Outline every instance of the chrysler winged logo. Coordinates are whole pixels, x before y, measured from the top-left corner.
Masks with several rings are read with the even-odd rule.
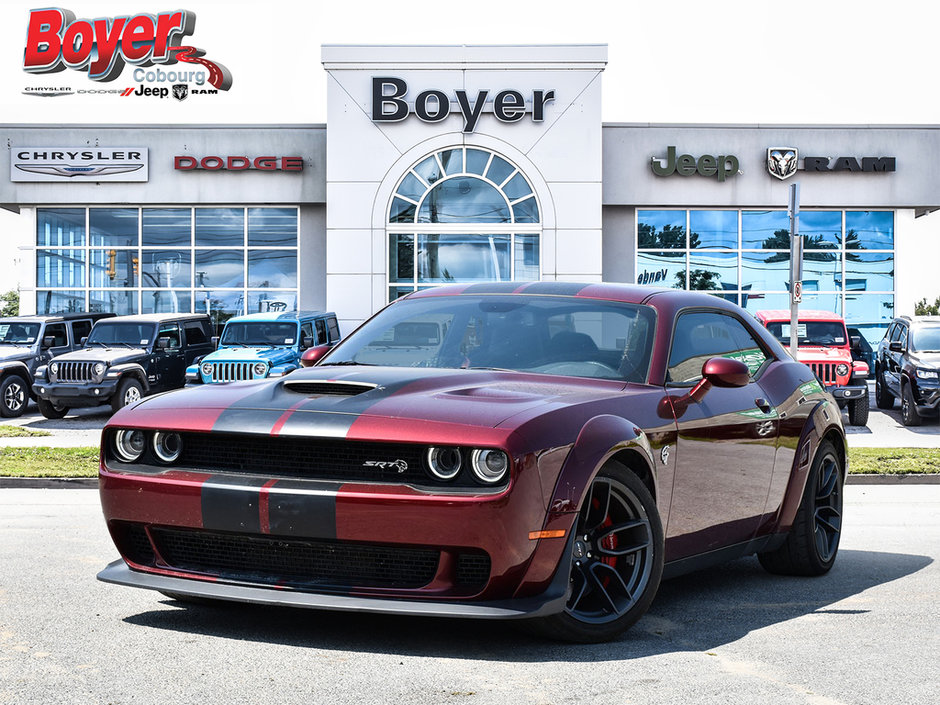
[[[80,166],[76,165],[70,166],[27,164],[14,164],[15,168],[27,172],[42,174],[56,175],[68,177],[83,176],[88,177],[137,171],[142,168],[143,164],[131,165],[96,165]]]
[[[798,165],[798,150],[795,148],[774,148],[772,147],[767,149],[767,167],[770,174],[775,177],[781,180],[785,180],[796,173]]]
[[[366,461],[361,465],[364,467],[373,467],[381,469],[396,469],[399,474],[406,472],[408,468],[408,463],[402,459],[397,459],[393,461],[376,461],[372,460]]]

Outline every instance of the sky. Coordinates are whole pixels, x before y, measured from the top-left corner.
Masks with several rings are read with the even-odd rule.
[[[940,94],[934,84],[940,4],[915,0],[885,2],[828,0],[727,1],[654,0],[650,2],[483,0],[455,3],[404,0],[320,2],[179,0],[171,5],[156,1],[63,0],[59,3],[0,0],[0,124],[101,123],[309,124],[326,122],[326,75],[319,60],[321,44],[608,44],[608,63],[603,79],[603,122],[777,124],[940,124]],[[79,94],[48,98],[23,94],[26,87],[68,87],[72,90],[137,87],[128,65],[113,83],[94,82],[76,70],[40,75],[23,72],[23,57],[30,9],[60,6],[87,20],[184,9],[196,13],[194,32],[184,40],[230,70],[232,88],[215,96],[196,96],[184,101]]]

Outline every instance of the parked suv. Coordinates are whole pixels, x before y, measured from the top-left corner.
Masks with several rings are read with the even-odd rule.
[[[901,400],[901,421],[907,426],[919,426],[923,417],[937,416],[940,405],[940,316],[903,316],[893,320],[879,346],[877,352],[875,378],[875,394],[877,406],[882,409],[892,409],[895,397]]]
[[[184,385],[186,367],[196,358],[212,351],[212,323],[205,314],[146,314],[111,318],[96,322],[82,349],[59,356],[37,370],[34,388],[40,412],[48,418],[61,418],[73,407],[86,407],[109,403],[115,411],[138,400],[148,394],[175,389]]]
[[[300,367],[300,358],[303,351],[314,346],[331,345],[339,341],[339,327],[334,313],[318,311],[279,313],[274,312],[250,314],[229,319],[225,325],[217,350],[191,365],[186,372],[187,384],[230,382],[283,376]]]
[[[77,349],[81,346],[83,338],[89,334],[95,321],[105,317],[112,317],[113,313],[71,313],[59,315],[20,316],[0,318],[0,417],[17,417],[23,414],[32,395],[31,389],[36,369],[54,356]]]
[[[798,360],[810,367],[841,408],[848,408],[849,421],[853,425],[867,425],[870,409],[867,381],[869,366],[865,361],[853,359],[853,351],[858,349],[861,341],[857,336],[849,337],[843,318],[833,312],[814,310],[800,310],[798,314]],[[789,310],[758,311],[755,315],[781,343],[788,347],[790,343],[790,324],[791,316]]]

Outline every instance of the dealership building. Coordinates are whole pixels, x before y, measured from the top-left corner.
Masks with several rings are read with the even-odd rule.
[[[219,322],[236,313],[300,308],[336,310],[345,332],[403,293],[444,283],[516,280],[618,281],[703,290],[753,310],[789,306],[789,230],[787,206],[791,183],[799,183],[803,245],[802,306],[839,312],[871,340],[878,340],[892,316],[913,312],[915,300],[940,295],[940,217],[927,215],[940,206],[940,129],[932,126],[872,126],[621,124],[601,121],[602,79],[607,53],[604,45],[563,46],[324,46],[321,55],[328,82],[327,125],[188,125],[0,125],[0,206],[19,215],[21,237],[5,238],[6,260],[16,260],[22,313],[94,309],[113,312],[209,311]]]

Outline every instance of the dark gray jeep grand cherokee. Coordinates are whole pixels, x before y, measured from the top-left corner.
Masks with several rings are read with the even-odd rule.
[[[96,323],[81,350],[61,355],[37,370],[33,388],[40,412],[48,418],[62,418],[72,407],[87,407],[109,403],[115,411],[149,394],[184,387],[186,369],[195,359],[213,350],[212,325],[209,317],[203,314],[142,314],[110,318]]]

